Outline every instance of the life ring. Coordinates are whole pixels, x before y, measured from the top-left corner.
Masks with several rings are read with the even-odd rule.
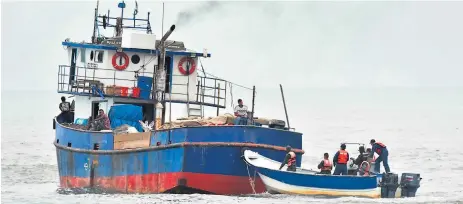
[[[364,175],[362,176],[368,176],[370,171],[370,167],[371,167],[369,162],[365,161],[364,161],[360,164],[359,171],[360,173]]]
[[[196,69],[196,65],[194,59],[189,57],[185,57],[181,58],[178,64],[178,68],[181,74],[185,75],[189,75],[193,73],[194,73],[195,69]],[[186,68],[183,67],[183,65],[186,61],[190,62],[191,66],[189,70],[189,73],[187,73]]]
[[[128,55],[123,52],[117,52],[113,55],[112,60],[112,65],[115,69],[120,70],[125,70],[128,66],[129,62],[129,58]],[[121,65],[120,66],[117,62],[117,60],[119,57],[123,57],[124,59],[124,63]]]

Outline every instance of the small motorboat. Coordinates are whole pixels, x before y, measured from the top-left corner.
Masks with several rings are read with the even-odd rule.
[[[398,184],[398,175],[392,173],[363,176],[351,175],[331,175],[321,174],[317,171],[302,168],[298,167],[295,172],[290,171],[286,171],[287,167],[286,164],[280,171],[279,169],[281,162],[270,159],[250,150],[243,151],[243,158],[248,165],[254,168],[264,184],[268,192],[272,194],[294,194],[320,196],[337,197],[346,197],[350,196],[355,197],[378,198],[414,197],[417,188],[419,187],[419,174],[403,174],[401,185]],[[418,187],[413,189],[411,184],[406,186],[416,180],[418,180]],[[410,175],[417,178],[409,179]],[[400,187],[406,189],[400,192]]]

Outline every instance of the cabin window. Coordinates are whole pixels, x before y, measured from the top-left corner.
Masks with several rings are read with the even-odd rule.
[[[93,49],[90,53],[90,60],[93,61],[94,57],[94,53]]]
[[[86,54],[85,56],[85,48],[81,48],[80,50],[81,54],[81,62],[84,63],[85,63],[86,59],[85,61]]]
[[[95,61],[95,62],[100,63],[104,62],[103,61],[103,59],[104,51],[95,51],[95,56],[96,54]]]
[[[171,88],[169,83],[171,78],[172,72],[171,65],[172,61],[172,57],[168,56],[165,59],[165,68],[166,72],[165,89],[165,93],[169,93],[171,92]]]
[[[135,54],[131,57],[132,64],[133,63],[134,64],[138,64],[140,62],[140,58],[139,55]]]

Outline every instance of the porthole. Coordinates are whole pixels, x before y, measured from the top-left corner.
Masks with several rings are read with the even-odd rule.
[[[95,62],[99,63],[103,62],[103,57],[104,51],[97,51],[95,52],[97,56],[97,59],[96,57]]]
[[[137,54],[133,54],[135,55],[132,55],[131,60],[133,64],[138,64],[140,62],[140,58]]]

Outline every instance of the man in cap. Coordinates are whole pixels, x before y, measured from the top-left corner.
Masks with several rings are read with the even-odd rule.
[[[291,171],[295,172],[296,170],[296,155],[292,150],[292,149],[289,145],[286,147],[286,151],[287,153],[284,160],[281,165],[279,169],[280,171],[284,165],[287,164],[287,171]]]
[[[376,158],[375,163],[374,170],[376,173],[380,173],[380,163],[383,162],[383,164],[384,168],[387,174],[388,172],[389,174],[390,170],[388,163],[388,152],[387,148],[384,144],[380,142],[376,142],[375,139],[371,139],[370,143],[372,146],[372,150],[369,155],[368,157],[368,161],[370,161],[373,159],[374,153],[377,153],[379,156]]]
[[[349,153],[344,149],[346,149],[346,145],[345,144],[341,144],[340,148],[342,148],[334,155],[333,159],[333,163],[335,167],[335,169],[333,175],[347,175],[348,173],[347,167],[347,163],[349,159]]]

